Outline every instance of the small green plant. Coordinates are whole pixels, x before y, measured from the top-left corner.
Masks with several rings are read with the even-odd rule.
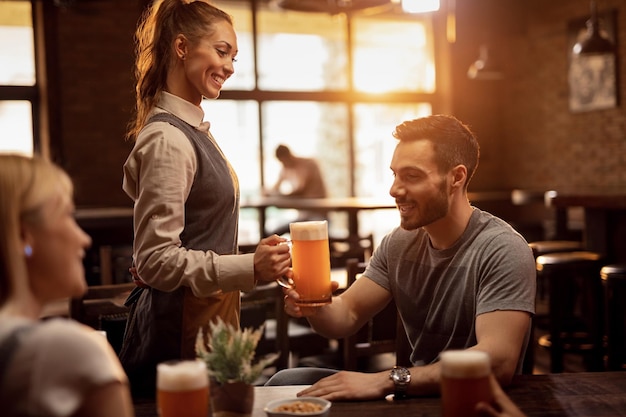
[[[196,355],[206,363],[209,375],[217,380],[221,384],[240,381],[249,384],[254,383],[265,368],[276,360],[279,355],[276,353],[267,355],[253,363],[257,345],[263,334],[264,326],[256,330],[249,328],[241,330],[225,323],[218,317],[217,322],[210,322],[210,334],[208,338],[209,351],[206,349],[205,338],[202,329],[199,330],[196,341]]]

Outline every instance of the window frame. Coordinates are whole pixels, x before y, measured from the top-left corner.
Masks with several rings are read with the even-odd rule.
[[[268,186],[265,176],[265,150],[263,145],[262,104],[267,101],[308,101],[345,104],[348,108],[348,139],[349,158],[348,162],[350,175],[349,184],[349,196],[356,196],[357,192],[356,187],[355,133],[354,128],[355,119],[354,114],[355,105],[371,103],[382,104],[404,104],[427,103],[431,106],[433,113],[442,112],[448,107],[447,103],[446,94],[449,76],[443,71],[439,71],[445,61],[448,51],[445,40],[445,31],[442,31],[442,21],[445,21],[445,10],[441,9],[431,15],[431,21],[434,45],[434,63],[437,75],[434,92],[409,92],[371,93],[356,91],[353,84],[353,78],[352,67],[353,63],[352,16],[346,16],[346,29],[348,33],[346,37],[348,58],[348,87],[343,90],[305,91],[283,91],[261,90],[258,86],[258,69],[256,64],[258,60],[258,36],[257,14],[259,6],[255,0],[247,0],[251,11],[253,51],[255,80],[255,86],[252,90],[225,89],[221,91],[220,99],[231,100],[248,100],[257,102],[259,110],[259,136],[260,178],[262,187]],[[226,11],[229,2],[234,0],[223,0]]]

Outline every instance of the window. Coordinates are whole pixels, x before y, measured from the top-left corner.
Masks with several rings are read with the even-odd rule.
[[[263,187],[272,187],[281,168],[274,155],[277,144],[286,144],[298,156],[315,157],[322,168],[330,197],[382,197],[387,195],[391,181],[389,166],[395,143],[391,135],[395,126],[405,120],[431,114],[437,100],[433,30],[430,15],[408,15],[397,11],[372,15],[364,14],[351,16],[281,10],[269,3],[257,2],[256,16],[250,4],[239,0],[215,0],[214,4],[233,16],[239,44],[239,52],[234,75],[226,84],[220,98],[204,103],[213,134],[238,173],[244,207],[246,198],[259,195]],[[255,220],[244,208],[240,226],[241,240],[254,242],[259,238],[258,231],[247,229]],[[268,228],[293,216],[288,210],[268,212]],[[391,226],[397,225],[397,216],[384,215]],[[361,223],[384,224],[385,220]]]
[[[322,13],[310,13],[264,9],[258,12],[258,53],[259,89],[281,91],[306,91],[345,90],[348,86],[347,61],[348,55],[347,46],[346,18],[342,15],[333,16]]]
[[[1,1],[0,6],[0,69],[0,133],[0,152],[15,152],[32,155],[34,151],[33,128],[33,102],[35,95],[35,64],[34,41],[31,6],[30,1]]]

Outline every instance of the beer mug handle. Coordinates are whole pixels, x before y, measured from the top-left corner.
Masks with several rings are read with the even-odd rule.
[[[295,283],[292,279],[285,276],[282,276],[275,281],[281,286],[288,289],[295,289],[296,287]]]
[[[296,287],[295,283],[292,279],[288,277],[283,275],[283,276],[277,279],[276,282],[281,286],[288,289],[295,289]],[[278,244],[283,245],[287,245],[290,249],[291,251],[292,244],[291,240],[287,240]]]

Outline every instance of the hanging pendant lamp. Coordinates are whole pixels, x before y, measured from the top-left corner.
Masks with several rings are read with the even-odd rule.
[[[499,80],[503,78],[503,74],[501,69],[497,65],[492,58],[489,58],[489,50],[487,45],[482,44],[479,49],[479,56],[477,60],[471,64],[467,72],[468,78],[475,80]]]
[[[597,12],[597,6],[596,1],[591,0],[591,18],[586,22],[587,28],[587,32],[584,39],[574,45],[572,52],[576,55],[600,54],[611,53],[614,51],[614,46],[610,39],[609,39],[601,32]]]
[[[281,8],[294,11],[307,12],[322,12],[332,14],[344,13],[384,11],[392,6],[392,0],[277,0],[275,3]]]

